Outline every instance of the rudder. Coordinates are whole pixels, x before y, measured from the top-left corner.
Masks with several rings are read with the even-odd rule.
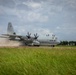
[[[11,22],[9,22],[8,25],[7,30],[7,34],[14,35],[15,33]]]

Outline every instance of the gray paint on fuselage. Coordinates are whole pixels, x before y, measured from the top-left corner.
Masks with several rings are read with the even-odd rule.
[[[59,43],[55,40],[43,39],[38,39],[38,40],[40,43],[40,45],[55,45]]]

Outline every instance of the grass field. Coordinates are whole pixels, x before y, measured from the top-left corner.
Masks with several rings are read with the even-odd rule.
[[[47,47],[43,48],[45,47],[40,48],[42,47],[37,48],[31,47],[22,47],[18,48],[0,48],[0,75],[76,75],[76,47],[58,47],[52,48],[48,47],[50,48]]]

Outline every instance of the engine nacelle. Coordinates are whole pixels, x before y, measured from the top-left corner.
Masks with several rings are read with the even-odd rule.
[[[36,40],[34,40],[32,44],[34,46],[40,46],[40,42]]]

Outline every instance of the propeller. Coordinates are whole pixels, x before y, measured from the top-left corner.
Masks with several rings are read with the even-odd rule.
[[[27,32],[27,35],[26,35],[28,39],[31,38],[31,33]]]
[[[39,37],[37,33],[35,34],[34,35],[34,39],[37,39]]]

